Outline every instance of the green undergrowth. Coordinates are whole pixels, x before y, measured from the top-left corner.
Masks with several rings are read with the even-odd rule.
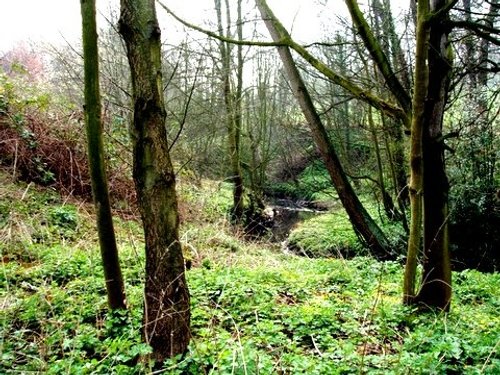
[[[379,262],[365,256],[349,260],[325,258],[315,259],[284,254],[277,245],[247,241],[231,232],[223,216],[217,217],[217,208],[202,195],[201,189],[192,192],[194,201],[207,200],[207,207],[192,207],[193,213],[201,214],[196,221],[185,217],[181,233],[183,247],[192,267],[187,272],[192,304],[192,338],[187,355],[166,361],[163,374],[493,374],[500,373],[500,359],[498,353],[500,296],[500,278],[498,274],[482,274],[476,271],[454,273],[454,297],[451,313],[422,313],[401,305],[402,266],[395,262]],[[141,328],[144,256],[139,223],[134,221],[115,220],[127,295],[129,314],[110,314],[107,309],[102,270],[91,210],[88,206],[63,200],[56,194],[25,185],[12,185],[2,175],[0,191],[0,241],[2,262],[0,276],[0,373],[97,374],[136,374],[151,373],[150,365],[144,359],[151,349],[141,342]]]
[[[355,256],[368,256],[369,252],[355,232],[346,212],[341,206],[337,209],[331,210],[327,213],[314,216],[298,224],[291,232],[288,239],[288,246],[296,253],[305,255],[309,257],[332,257],[349,258]],[[365,202],[364,205],[374,219],[386,235],[394,253],[403,255],[405,250],[405,233],[400,223],[382,219],[375,204]]]
[[[269,183],[266,189],[267,193],[274,196],[285,197],[295,200],[300,200],[319,201],[332,199],[336,195],[332,186],[330,177],[324,165],[320,160],[316,160],[306,167],[297,177],[294,181],[290,181]]]
[[[288,246],[297,252],[312,257],[340,257],[366,254],[366,251],[356,235],[346,214],[342,212],[337,212],[320,215],[309,219],[299,224],[291,233],[288,240],[289,244]]]

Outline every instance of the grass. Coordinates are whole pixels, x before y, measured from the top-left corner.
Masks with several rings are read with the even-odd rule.
[[[303,221],[296,226],[291,232],[288,239],[288,246],[297,253],[312,257],[340,257],[367,256],[369,253],[356,234],[344,209],[340,205],[337,209],[331,210],[328,213],[315,216]],[[405,251],[405,233],[400,223],[387,220],[383,221],[378,213],[378,209],[376,205],[370,202],[364,201],[363,205],[388,237],[390,243],[396,253],[403,255]]]
[[[355,254],[366,253],[361,243],[355,233],[349,221],[346,213],[338,211],[338,212],[321,215],[309,219],[299,224],[291,233],[289,237],[289,246],[297,252],[302,253],[312,257],[323,257],[332,256],[336,257],[351,256]]]
[[[500,373],[498,349],[500,333],[500,275],[467,271],[454,274],[454,294],[451,313],[432,313],[422,314],[401,305],[402,266],[395,262],[379,262],[365,256],[349,260],[326,258],[313,259],[283,254],[277,245],[246,241],[232,234],[220,210],[209,197],[217,194],[216,185],[208,184],[202,187],[183,186],[186,213],[181,238],[186,254],[192,260],[193,268],[187,272],[192,301],[192,340],[187,355],[166,361],[165,374],[493,374]],[[75,202],[64,201],[56,195],[32,186],[12,184],[5,175],[0,174],[0,240],[2,262],[0,276],[0,373],[97,374],[133,374],[150,373],[149,364],[137,360],[150,351],[140,338],[144,261],[140,226],[136,221],[115,220],[129,308],[129,315],[108,313],[97,240],[89,207]],[[194,214],[197,220],[186,220]]]

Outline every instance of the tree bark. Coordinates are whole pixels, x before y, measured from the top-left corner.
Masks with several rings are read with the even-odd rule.
[[[133,146],[133,174],[145,236],[146,270],[143,338],[153,349],[152,358],[160,364],[164,359],[185,352],[190,339],[190,299],[184,272],[184,261],[178,235],[179,216],[175,186],[175,176],[168,149],[162,86],[160,29],[157,20],[154,0],[121,0],[120,32],[125,41],[131,73],[134,105],[133,122],[130,130]]]
[[[407,63],[396,32],[391,9],[391,4],[390,0],[383,0],[383,4],[378,0],[372,0],[372,7],[374,15],[374,22],[375,34],[385,38],[389,40],[381,46],[387,56],[391,56],[393,66],[392,71],[398,76],[400,81],[406,92],[411,92],[411,81]],[[382,113],[382,119],[384,126],[386,140],[388,134],[391,138],[392,152],[390,151],[391,156],[390,160],[391,166],[394,170],[394,180],[395,195],[402,212],[404,213],[406,204],[409,200],[406,174],[407,164],[405,156],[402,124],[401,121],[388,119]],[[387,124],[391,126],[385,126]]]
[[[426,306],[435,307],[445,310],[449,310],[451,297],[451,272],[448,237],[448,201],[449,185],[445,169],[444,150],[444,144],[442,137],[443,117],[447,100],[452,62],[449,56],[449,43],[447,29],[445,25],[447,17],[443,17],[431,21],[428,49],[429,83],[425,106],[424,119],[425,127],[423,136],[424,200],[424,250],[422,284],[419,292],[416,298],[418,302]],[[447,0],[434,0],[432,12],[436,12],[447,5]]]
[[[368,120],[369,130],[371,134],[374,147],[375,154],[377,165],[377,176],[378,186],[380,190],[381,198],[386,216],[391,220],[395,220],[398,218],[399,214],[390,195],[386,190],[382,163],[381,154],[377,132],[377,130],[375,126],[375,122],[373,118],[372,107],[368,105]]]
[[[232,219],[236,224],[242,221],[244,209],[244,202],[243,198],[244,190],[240,156],[241,113],[243,64],[242,55],[242,45],[237,45],[237,55],[238,59],[236,71],[237,71],[237,81],[235,93],[231,86],[231,49],[229,44],[223,41],[219,41],[219,48],[222,62],[221,73],[221,77],[223,84],[224,100],[226,108],[226,116],[228,140],[228,153],[231,169],[231,180],[233,184],[233,206],[231,212]],[[219,34],[224,35],[221,0],[215,0],[215,6],[216,10]],[[238,9],[238,35],[241,35],[241,1],[238,0]],[[226,1],[227,21],[227,30],[230,26],[230,22],[229,7]]]
[[[95,0],[81,0],[82,27],[84,66],[84,78],[85,120],[90,174],[94,204],[96,211],[98,233],[109,307],[113,309],[126,309],[125,290],[119,260],[110,204],[104,157],[104,150],[102,134],[101,104],[100,97],[98,51],[95,13],[96,15]]]
[[[356,232],[366,243],[376,258],[386,259],[392,254],[386,237],[364,208],[356,195],[343,170],[338,157],[329,139],[328,135],[314,106],[308,91],[302,79],[288,47],[280,46],[278,50],[291,86],[295,96],[309,125],[314,140],[321,154],[333,184]],[[269,8],[264,0],[258,0],[257,5],[264,21],[274,41],[279,41],[282,37],[276,29],[276,18]]]
[[[417,17],[417,27],[416,36],[417,40],[415,57],[414,92],[412,104],[413,114],[411,126],[410,165],[410,180],[409,189],[411,214],[410,227],[407,256],[405,270],[403,290],[403,301],[408,304],[413,302],[415,297],[415,289],[417,258],[420,251],[422,230],[422,198],[424,185],[423,150],[423,138],[425,103],[428,86],[428,68],[427,64],[428,56],[428,47],[427,45],[429,37],[428,17],[429,13],[429,0],[421,0],[418,2]]]

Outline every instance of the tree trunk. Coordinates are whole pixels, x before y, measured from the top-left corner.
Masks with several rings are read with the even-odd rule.
[[[428,85],[428,66],[427,68],[429,28],[428,29],[427,20],[429,12],[429,0],[420,0],[418,3],[417,16],[417,27],[416,36],[417,40],[415,57],[414,90],[412,105],[413,113],[411,128],[410,161],[410,181],[409,188],[411,215],[407,256],[404,279],[403,294],[403,301],[406,303],[413,303],[415,296],[415,286],[417,259],[420,250],[422,230],[422,199],[424,183],[423,178],[424,171],[423,166],[423,136],[425,103]]]
[[[233,184],[233,205],[231,214],[233,222],[238,223],[243,219],[244,205],[243,195],[244,193],[243,180],[241,168],[240,154],[241,114],[243,64],[242,53],[242,45],[237,46],[237,81],[235,93],[231,86],[231,51],[230,47],[226,42],[220,41],[219,46],[222,63],[221,76],[223,83],[224,100],[226,108],[226,112],[228,136],[228,151],[231,168],[231,180]],[[218,28],[220,35],[224,35],[223,28],[221,0],[215,0],[215,4],[218,24]],[[238,0],[238,35],[242,34],[241,13],[241,0]],[[230,24],[229,6],[226,0],[227,24],[229,30]],[[227,32],[228,38],[231,34]]]
[[[379,43],[365,19],[358,5],[357,0],[345,0],[347,6],[356,29],[363,41],[371,56],[373,61],[383,76],[388,87],[398,102],[407,114],[411,108],[411,99],[409,94],[399,80],[391,65],[388,57]]]
[[[381,118],[383,130],[383,135],[392,182],[394,195],[398,204],[399,210],[401,214],[401,222],[406,233],[409,232],[408,222],[406,217],[407,203],[409,199],[407,178],[406,159],[404,155],[404,147],[401,127],[394,124],[387,124],[396,121],[400,121],[389,118],[382,113],[381,114]],[[390,134],[392,130],[394,131],[391,136]]]
[[[146,266],[145,299],[143,325],[143,338],[153,349],[152,358],[160,364],[164,359],[185,352],[190,339],[190,299],[184,272],[184,261],[178,235],[179,218],[175,185],[175,176],[168,149],[162,86],[160,29],[157,20],[154,0],[121,0],[120,32],[125,40],[132,79],[134,109],[131,135],[133,146],[133,174],[145,236]]]
[[[291,86],[307,121],[310,127],[313,138],[323,158],[333,184],[356,232],[366,243],[374,256],[384,259],[392,254],[385,236],[362,205],[349,182],[343,170],[338,157],[328,137],[327,133],[315,108],[308,91],[302,79],[288,47],[280,46],[278,50]],[[258,0],[257,5],[269,31],[274,41],[279,42],[282,37],[278,32],[275,25],[276,19],[264,0]]]
[[[445,170],[444,147],[442,136],[443,117],[445,109],[450,79],[449,79],[452,62],[449,58],[449,46],[448,36],[445,25],[446,18],[432,20],[430,34],[428,50],[429,81],[428,92],[425,104],[424,122],[425,126],[423,137],[424,189],[424,251],[422,285],[416,299],[420,303],[426,306],[435,307],[445,310],[449,310],[451,295],[451,274],[448,235],[448,199],[449,185]],[[432,5],[434,12],[447,5],[447,0],[435,0]]]
[[[81,5],[83,40],[84,72],[85,123],[86,127],[89,165],[93,197],[96,212],[98,233],[108,299],[109,309],[126,309],[124,284],[120,267],[110,204],[104,157],[104,150],[102,134],[101,106],[100,99],[98,54],[95,12],[95,0],[81,0]]]
[[[400,220],[407,231],[407,225],[403,208],[399,213],[391,196],[386,190],[383,170],[381,154],[379,142],[373,114],[373,108],[368,105],[368,127],[372,137],[377,165],[377,179],[385,212],[389,220]],[[358,51],[359,58],[363,63],[366,75],[368,78],[370,71],[368,63],[364,57],[363,51],[359,50]],[[387,133],[385,116],[383,112],[380,112],[384,133]],[[380,27],[377,17],[375,17],[374,27],[376,32],[380,34]],[[373,66],[375,80],[380,80],[379,72],[376,66]],[[389,148],[388,151],[389,156],[388,161],[393,172],[394,165]],[[375,0],[372,6],[373,9],[377,8],[380,4]],[[386,146],[389,147],[387,137],[385,137]],[[393,129],[397,133],[400,131],[399,126],[398,129]],[[395,197],[399,197],[399,195],[396,191]],[[398,203],[401,203],[398,198]]]
[[[242,109],[243,93],[243,66],[244,62],[243,57],[243,45],[237,45],[237,65],[236,69],[237,75],[237,80],[234,104],[235,104],[234,123],[234,136],[233,140],[235,157],[233,163],[233,173],[238,177],[235,181],[234,203],[235,209],[237,208],[238,212],[244,208],[244,202],[243,198],[244,190],[241,162],[241,151],[240,153],[242,121],[243,115]],[[242,8],[241,4],[242,0],[237,0],[237,36],[241,41],[243,38]],[[229,12],[229,7],[227,11]]]
[[[488,79],[488,69],[487,69],[490,52],[490,46],[491,42],[485,38],[481,38],[479,48],[478,65],[479,71],[477,75],[478,84],[486,87]],[[484,24],[493,29],[495,25],[495,19],[499,16],[500,8],[500,4],[499,0],[490,0],[490,8],[487,17],[483,20]]]
[[[393,68],[403,87],[407,92],[411,91],[410,73],[397,35],[392,14],[390,0],[383,0],[383,4],[378,0],[372,0],[372,6],[374,17],[374,30],[379,38],[385,37],[389,40],[386,43],[381,45],[386,55],[391,56]],[[394,169],[394,179],[395,195],[403,214],[409,198],[407,185],[406,170],[407,163],[404,154],[403,125],[401,121],[389,119],[386,120],[382,112],[382,120],[385,125],[389,121],[390,126],[384,127],[386,134],[390,135],[393,149],[391,153],[392,157],[389,161]],[[405,227],[408,224],[404,223]]]
[[[377,165],[377,176],[378,186],[380,190],[383,205],[386,215],[389,220],[398,220],[399,215],[390,195],[387,191],[385,187],[385,183],[383,173],[383,169],[380,149],[377,131],[373,117],[372,108],[371,106],[368,106],[368,118],[369,130],[371,134],[374,147],[375,154]]]

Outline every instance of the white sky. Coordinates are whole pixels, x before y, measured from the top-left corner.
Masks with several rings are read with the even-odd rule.
[[[80,0],[0,0],[0,51],[7,51],[20,41],[30,41],[34,43],[45,42],[53,44],[63,44],[65,39],[72,43],[79,42],[81,35]],[[301,41],[309,41],[319,34],[321,26],[318,20],[318,11],[326,9],[318,6],[316,0],[268,0],[270,6],[289,30],[293,26],[293,35]],[[201,22],[206,9],[213,9],[213,0],[162,0],[165,4],[193,23]],[[105,14],[109,14],[109,8],[119,12],[119,0],[96,0],[98,9]],[[345,14],[345,6],[343,0],[328,0],[328,10],[339,11]],[[157,6],[161,26],[163,27],[170,22],[161,22],[165,12]],[[407,6],[409,0],[392,0],[396,5]],[[104,25],[102,18],[99,24]]]
[[[0,51],[4,51],[9,49],[20,41],[45,42],[58,44],[64,42],[63,37],[72,42],[79,39],[81,34],[80,4],[80,0],[0,0]],[[97,0],[98,3],[102,3],[102,0]]]
[[[65,44],[65,39],[72,43],[78,43],[81,37],[80,0],[0,0],[0,52],[9,50],[20,41],[30,41],[34,43],[46,42],[53,44]],[[293,27],[293,36],[303,42],[312,42],[321,33],[321,23],[317,18],[321,16],[328,16],[330,22],[336,18],[333,13],[346,14],[345,2],[341,0],[322,0],[329,5],[325,7],[318,5],[318,0],[268,0],[269,5],[289,30]],[[176,11],[181,16],[194,23],[199,23],[204,17],[208,9],[213,9],[213,0],[163,0],[164,4]],[[107,15],[112,8],[118,15],[120,0],[96,0],[98,10]],[[157,7],[161,28],[176,22],[171,19],[166,18],[165,11],[158,6]],[[407,7],[410,0],[392,0],[394,5],[401,7]],[[253,4],[253,0],[247,0],[247,4]],[[104,25],[102,18],[99,25]],[[322,12],[328,14],[317,14]]]

